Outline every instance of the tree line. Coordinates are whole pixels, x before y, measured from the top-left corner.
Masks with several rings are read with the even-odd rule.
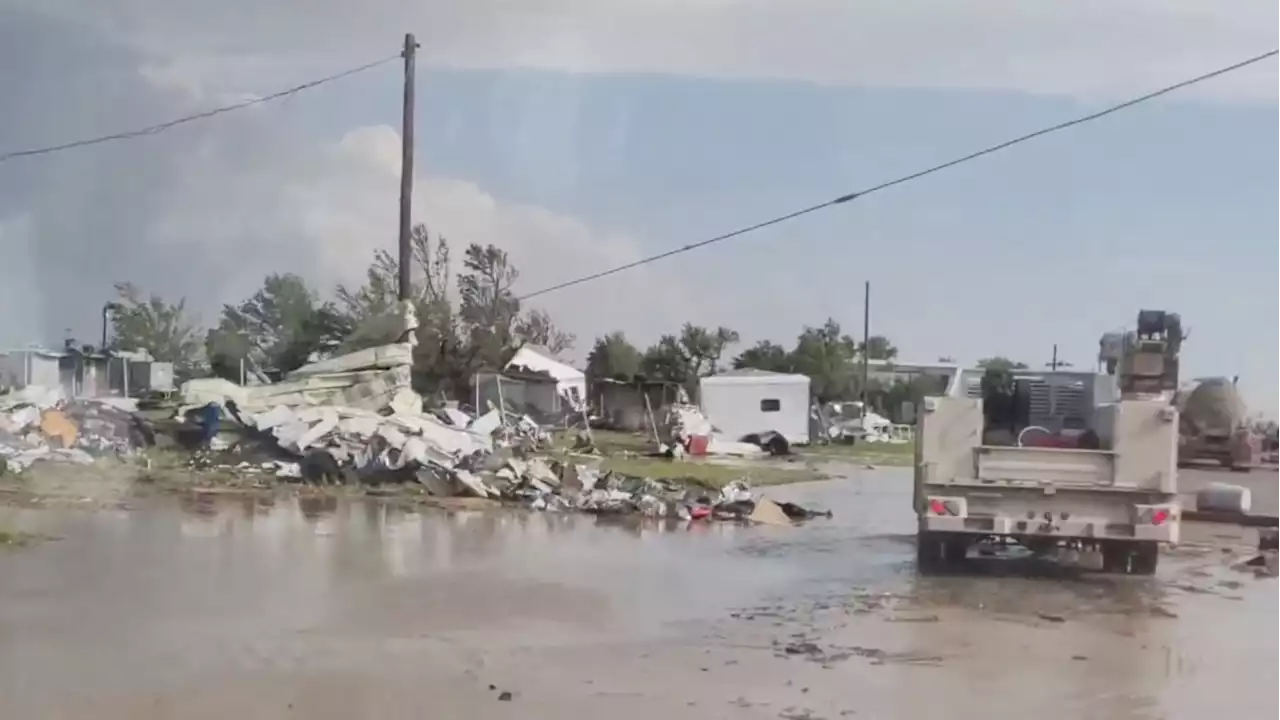
[[[398,259],[386,250],[378,250],[367,269],[363,283],[355,287],[339,285],[327,299],[295,274],[271,274],[254,294],[239,303],[224,305],[214,327],[202,328],[181,300],[171,302],[128,283],[116,285],[118,297],[110,316],[113,331],[108,350],[147,350],[156,360],[172,362],[180,379],[210,375],[238,381],[243,367],[274,380],[324,354],[353,351],[388,342],[386,332],[380,332],[378,318],[388,318],[399,306]],[[527,343],[544,346],[556,354],[572,347],[576,338],[558,328],[546,311],[523,307],[513,291],[520,273],[505,251],[493,245],[466,245],[460,271],[454,274],[449,240],[418,224],[411,233],[414,286],[410,291],[418,316],[413,376],[415,389],[425,393],[441,391],[452,396],[465,395],[475,372],[502,367],[517,347]]]
[[[211,375],[238,382],[243,367],[274,380],[323,354],[352,351],[387,342],[386,334],[378,331],[378,318],[389,317],[399,304],[397,258],[383,249],[376,252],[359,287],[339,286],[326,298],[295,274],[271,274],[254,294],[238,303],[224,305],[214,326],[203,329],[181,300],[171,302],[128,283],[119,284],[110,317],[113,331],[108,350],[147,350],[157,360],[172,362],[180,379]],[[546,311],[523,307],[514,291],[520,273],[505,251],[493,245],[467,244],[459,272],[453,272],[450,242],[419,224],[412,230],[413,297],[418,319],[413,374],[415,390],[428,395],[440,392],[451,397],[468,397],[474,373],[503,367],[518,347],[532,343],[559,354],[574,347],[576,337],[560,329]],[[708,328],[688,323],[644,349],[632,344],[620,330],[596,339],[588,355],[586,373],[590,379],[676,383],[694,391],[698,378],[728,369],[750,368],[809,375],[814,398],[821,402],[858,399],[863,395],[862,368],[864,361],[894,361],[899,351],[886,336],[874,335],[861,342],[844,333],[838,321],[829,318],[821,325],[805,326],[790,347],[766,339],[735,351],[740,333],[727,327]],[[884,384],[872,378],[865,393],[874,407],[893,417],[900,403],[938,390],[929,378]],[[979,364],[1007,369],[1027,366],[996,356]]]
[[[692,393],[698,378],[732,368],[803,374],[810,378],[812,396],[819,402],[861,399],[863,395],[863,363],[867,360],[893,362],[899,351],[886,336],[869,336],[863,343],[843,332],[838,321],[829,318],[821,325],[804,327],[790,348],[766,339],[739,351],[725,362],[729,348],[739,343],[739,333],[721,326],[713,330],[686,322],[678,334],[665,335],[644,351],[629,342],[623,332],[614,332],[596,340],[588,356],[587,373],[589,377],[639,382],[668,382],[680,384]],[[886,383],[872,377],[866,384],[867,403],[895,420],[903,401],[916,400],[937,389],[929,378]]]

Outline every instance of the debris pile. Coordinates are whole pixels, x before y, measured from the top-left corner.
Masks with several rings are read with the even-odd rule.
[[[135,415],[136,401],[113,397],[67,399],[61,390],[34,385],[0,396],[0,465],[12,472],[21,472],[39,460],[91,464],[95,457],[130,454],[154,442],[154,437],[149,427]]]
[[[218,378],[191,379],[180,388],[172,422],[155,421],[176,444],[193,451],[187,464],[191,469],[224,470],[236,475],[298,479],[317,484],[419,483],[434,497],[470,496],[515,502],[537,510],[561,510],[680,519],[748,519],[765,523],[786,523],[815,515],[797,506],[755,498],[745,483],[733,482],[717,493],[679,484],[600,470],[598,464],[559,461],[540,457],[551,437],[533,416],[492,407],[475,417],[451,404],[429,411],[410,385],[415,319],[410,308],[391,325],[370,330],[393,332],[399,341],[303,365],[278,383],[241,386]],[[115,398],[67,400],[60,391],[31,387],[0,398],[0,466],[21,471],[40,458],[90,464],[96,455],[128,453],[156,442],[155,432],[137,415],[137,401]],[[758,445],[723,440],[697,407],[683,403],[673,407],[665,425],[673,453],[761,455]],[[589,427],[578,437],[575,450],[595,450]]]

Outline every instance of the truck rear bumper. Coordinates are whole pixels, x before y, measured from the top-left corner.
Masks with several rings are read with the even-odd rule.
[[[1135,493],[1111,491],[1057,490],[1051,493],[1025,488],[962,488],[955,486],[928,485],[919,508],[919,529],[925,531],[1004,536],[1030,536],[1068,540],[1119,540],[1176,543],[1180,540],[1181,510],[1174,495],[1162,493]]]
[[[997,515],[976,517],[944,517],[927,514],[920,518],[920,530],[927,531],[1006,536],[1035,536],[1068,540],[1128,540],[1178,543],[1180,536],[1180,522],[1176,519],[1167,521],[1160,525],[1142,525],[1135,523],[1119,523],[1103,517],[1071,517],[1065,520],[1058,517],[1048,520],[1042,517],[1033,519]]]

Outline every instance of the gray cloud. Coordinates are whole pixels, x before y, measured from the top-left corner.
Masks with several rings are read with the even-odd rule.
[[[376,247],[393,248],[397,214],[399,135],[386,126],[356,128],[338,137],[313,137],[300,132],[306,111],[285,101],[194,123],[145,139],[107,144],[0,164],[0,287],[6,310],[0,316],[0,346],[57,339],[65,327],[86,341],[96,337],[98,311],[117,281],[131,280],[168,298],[185,296],[206,322],[214,321],[219,305],[248,295],[268,272],[297,272],[324,291],[341,282],[358,282]],[[0,94],[19,101],[0,115],[3,148],[36,146],[150,124],[230,96],[158,78],[144,53],[115,46],[81,27],[32,15],[0,14],[0,68],[24,68],[24,73],[0,72]],[[557,281],[581,267],[612,265],[636,259],[640,253],[627,238],[598,234],[579,220],[537,207],[504,204],[470,182],[427,175],[418,178],[414,215],[459,244],[471,242],[499,244],[512,254],[527,289]],[[640,334],[657,333],[661,322],[680,315],[670,292],[650,311],[623,317],[555,295],[538,304],[571,320],[570,329],[588,339],[622,322]],[[639,293],[653,280],[642,273],[620,279],[614,291]]]
[[[283,86],[392,53],[405,30],[417,31],[426,65],[472,68],[533,67],[580,72],[646,71],[729,78],[762,77],[842,85],[989,89],[1109,97],[1161,85],[1274,46],[1278,5],[1270,0],[1125,0],[1031,4],[1022,0],[849,2],[845,0],[515,0],[454,3],[395,0],[282,2],[165,0],[0,0],[0,50],[0,149],[48,144],[146,124]],[[386,127],[345,128],[330,136],[308,136],[307,100],[258,107],[135,142],[116,143],[0,166],[0,344],[48,338],[71,326],[82,337],[95,338],[97,312],[116,280],[131,279],[167,296],[185,295],[210,321],[220,303],[243,297],[270,271],[298,271],[320,286],[356,279],[375,246],[392,246],[395,226],[396,132]],[[530,288],[636,258],[637,244],[544,208],[511,205],[463,179],[419,177],[416,215],[458,242],[496,242],[512,251]],[[781,326],[771,293],[700,292],[659,283],[664,269],[626,273],[601,290],[548,295],[544,304],[584,337],[619,326],[644,339],[693,317],[708,322],[750,316]],[[1275,103],[1275,64],[1207,83],[1195,92],[1211,101]],[[623,296],[645,298],[642,302],[609,303]]]
[[[83,22],[148,55],[168,73],[185,75],[190,83],[233,84],[259,79],[272,70],[288,73],[346,52],[351,63],[386,52],[406,30],[418,32],[425,61],[452,67],[483,68],[531,67],[579,72],[655,72],[720,77],[778,78],[841,85],[1007,90],[1091,96],[1127,94],[1156,86],[1274,47],[1278,5],[1268,0],[1126,0],[1027,3],[1023,0],[862,0],[792,0],[788,2],[749,0],[472,0],[466,3],[398,0],[310,0],[306,3],[178,0],[10,0],[55,15]],[[1218,99],[1275,101],[1277,90],[1273,69],[1240,74],[1195,91]]]

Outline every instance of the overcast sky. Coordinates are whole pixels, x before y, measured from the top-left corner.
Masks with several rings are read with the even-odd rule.
[[[526,291],[681,245],[872,184],[1277,46],[1275,0],[1113,0],[1109,2],[762,0],[603,0],[284,2],[160,0],[0,0],[0,153],[127,129],[275,90],[397,52],[403,32],[415,31],[421,43],[416,216],[459,243],[497,243],[515,256]],[[588,348],[593,336],[621,328],[641,344],[685,322],[730,325],[745,337],[790,342],[802,326],[833,316],[853,332],[861,323],[861,282],[872,280],[874,331],[892,337],[908,360],[1005,354],[1038,365],[1058,353],[1079,365],[1092,365],[1100,333],[1131,322],[1140,306],[1178,310],[1192,329],[1184,375],[1241,375],[1253,408],[1275,414],[1277,366],[1277,65],[1273,59],[1173,97],[768,231],[537,299]],[[399,70],[395,63],[290,98],[142,139],[0,163],[0,347],[58,340],[66,327],[85,340],[97,338],[99,310],[115,281],[129,280],[169,297],[182,296],[210,322],[221,304],[250,294],[268,272],[297,271],[322,290],[358,278],[375,247],[393,248],[397,207]]]

